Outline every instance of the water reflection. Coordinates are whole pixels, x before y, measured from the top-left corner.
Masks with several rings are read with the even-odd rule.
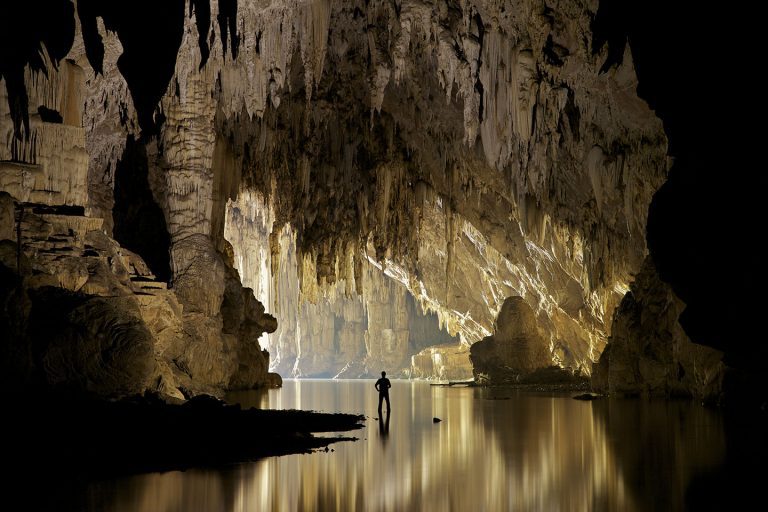
[[[363,412],[371,416],[359,442],[334,444],[335,452],[274,458],[221,471],[193,471],[146,475],[93,485],[90,494],[93,510],[130,511],[371,510],[377,511],[442,510],[681,510],[686,487],[692,476],[720,462],[724,451],[722,426],[716,413],[688,403],[625,401],[578,402],[570,398],[469,388],[444,388],[393,380],[391,417],[376,419],[377,397],[372,381],[286,381],[282,390],[232,396],[243,404],[274,408],[300,408],[336,412]],[[434,415],[444,420],[433,424]]]
[[[610,447],[619,463],[623,478],[629,488],[635,490],[634,498],[640,510],[656,510],[659,503],[667,503],[666,510],[682,510],[686,491],[693,478],[720,464],[724,458],[726,449],[722,418],[714,411],[683,401],[604,400],[592,403],[594,414],[605,427]]]
[[[379,434],[381,438],[383,444],[386,444],[389,436],[390,416],[390,412],[386,412],[383,418],[379,417]]]

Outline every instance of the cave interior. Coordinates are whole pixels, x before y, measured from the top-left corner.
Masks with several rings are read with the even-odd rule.
[[[5,6],[0,39],[0,191],[2,379],[7,390],[70,390],[112,398],[150,391],[175,399],[274,385],[283,377],[372,378],[384,367],[396,377],[502,383],[571,378],[601,392],[694,397],[718,402],[730,396],[764,403],[766,346],[760,326],[765,282],[759,241],[765,174],[757,170],[755,132],[743,118],[751,108],[754,85],[711,70],[714,63],[750,69],[751,31],[744,30],[702,50],[692,42],[709,41],[722,13],[653,1],[547,2],[272,2],[181,0],[162,2],[40,0]]]

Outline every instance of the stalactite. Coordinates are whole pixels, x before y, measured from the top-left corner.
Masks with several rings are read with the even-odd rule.
[[[148,149],[150,189],[163,210],[171,239],[175,289],[188,311],[214,312],[232,289],[227,240],[231,241],[242,280],[279,313],[286,330],[269,338],[299,337],[294,347],[272,355],[278,367],[307,374],[327,363],[303,336],[317,336],[321,347],[330,347],[331,315],[351,324],[340,336],[347,372],[360,371],[346,362],[360,356],[352,337],[362,339],[364,315],[389,326],[388,343],[402,345],[402,321],[366,308],[397,286],[466,346],[488,335],[504,298],[521,295],[535,312],[557,363],[583,369],[598,355],[608,334],[612,311],[645,255],[644,233],[647,204],[666,174],[666,143],[658,118],[634,93],[635,77],[630,53],[619,66],[600,72],[601,58],[589,46],[593,6],[558,0],[543,14],[526,0],[463,2],[459,5],[372,1],[361,7],[337,2],[211,2],[209,16],[197,7],[189,17],[185,8],[169,35],[181,38],[168,86],[159,78],[143,96],[119,59],[137,49],[113,15],[99,17],[80,11],[83,27],[58,75],[28,75],[30,95],[61,114],[64,125],[31,121],[29,142],[13,142],[4,122],[0,152],[30,165],[0,163],[0,176],[6,181],[42,180],[35,188],[51,202],[56,193],[105,217],[108,231],[115,164],[129,135],[156,124],[156,136],[142,138]],[[58,164],[86,176],[90,198],[76,197],[78,188],[52,178]],[[69,120],[79,115],[67,105],[79,101],[70,81],[85,84],[82,134]],[[258,250],[249,256],[232,230],[232,226],[259,234]],[[203,286],[204,271],[214,280],[197,301],[184,281]],[[386,336],[368,335],[371,351]],[[165,56],[153,55],[152,63],[165,66]],[[317,319],[317,329],[296,319]],[[162,88],[160,103],[151,101]]]

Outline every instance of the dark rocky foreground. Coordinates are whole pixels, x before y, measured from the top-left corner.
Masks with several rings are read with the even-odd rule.
[[[4,425],[6,440],[2,461],[5,470],[22,476],[28,468],[36,478],[48,473],[55,478],[78,476],[88,478],[142,472],[222,465],[253,460],[269,456],[311,452],[343,440],[357,440],[353,437],[315,437],[316,433],[345,432],[363,428],[364,415],[332,414],[293,410],[244,410],[238,405],[229,405],[210,396],[199,396],[181,405],[169,405],[151,394],[115,402],[82,399],[26,401],[5,400]]]

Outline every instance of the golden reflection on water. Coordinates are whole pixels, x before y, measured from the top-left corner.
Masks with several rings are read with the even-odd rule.
[[[91,503],[103,510],[162,512],[185,511],[353,511],[357,510],[388,511],[615,510],[682,509],[685,490],[693,474],[719,463],[724,453],[722,426],[714,413],[689,403],[614,401],[579,402],[566,396],[535,395],[495,389],[433,387],[422,383],[392,381],[392,413],[387,430],[377,422],[377,397],[372,381],[303,381],[286,381],[282,390],[231,396],[245,405],[284,409],[296,408],[336,412],[361,412],[371,416],[358,442],[334,444],[334,452],[278,457],[219,471],[193,471],[143,475],[93,487]],[[442,422],[433,424],[432,417],[442,418]]]

